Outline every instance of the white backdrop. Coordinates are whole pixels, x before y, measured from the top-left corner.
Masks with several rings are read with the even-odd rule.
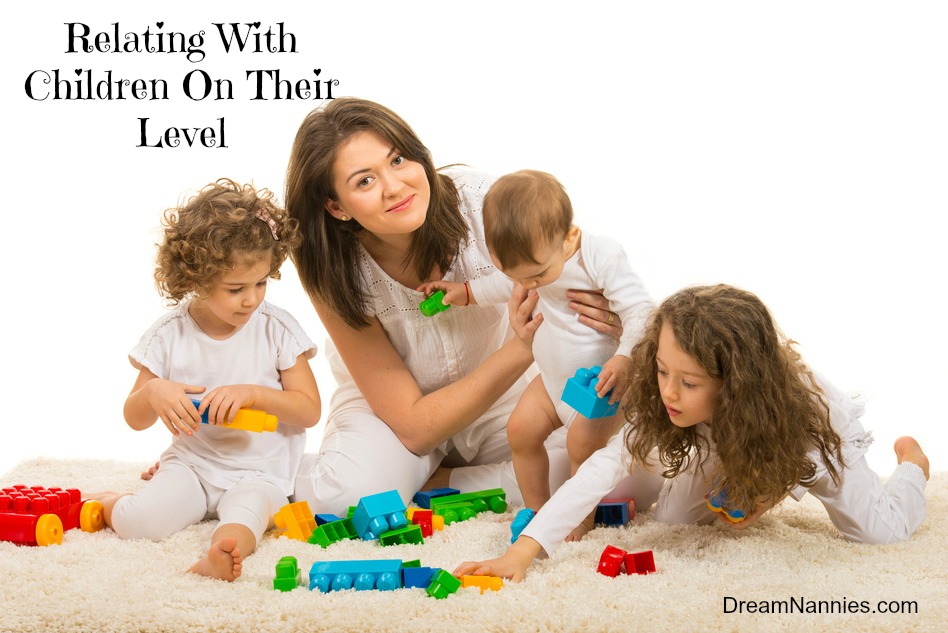
[[[948,125],[948,10],[942,2],[792,2],[559,3],[543,2],[255,2],[201,3],[16,3],[3,40],[5,216],[3,270],[7,279],[2,330],[4,431],[0,446],[0,473],[28,456],[156,458],[170,440],[161,426],[135,433],[122,422],[122,404],[135,375],[125,354],[164,308],[151,279],[160,213],[206,183],[224,176],[268,187],[281,195],[291,139],[313,100],[256,100],[245,71],[279,69],[283,79],[339,79],[333,95],[355,95],[383,102],[409,120],[440,164],[462,162],[496,174],[527,167],[551,171],[566,185],[584,230],[616,236],[657,300],[689,283],[728,282],[755,291],[770,305],[783,329],[798,341],[811,364],[841,385],[873,395],[864,421],[878,437],[869,462],[884,474],[895,464],[890,445],[899,434],[914,433],[940,470],[944,468],[947,421],[941,398],[948,380],[943,306]],[[30,72],[55,70],[74,79],[76,69],[92,71],[93,78],[166,79],[169,100],[30,100],[24,89]],[[205,32],[203,61],[190,63],[181,53],[67,53],[69,22],[86,23],[93,33],[160,31]],[[213,23],[257,22],[295,34],[297,53],[225,53]],[[148,117],[149,144],[167,127],[204,127],[224,117],[227,148],[138,148],[142,117]],[[317,342],[325,336],[288,262],[267,298],[293,312]],[[196,68],[234,83],[234,99],[191,101],[180,90],[183,76]],[[322,355],[314,363],[325,403],[334,385]],[[310,449],[319,443],[321,425],[308,436]]]

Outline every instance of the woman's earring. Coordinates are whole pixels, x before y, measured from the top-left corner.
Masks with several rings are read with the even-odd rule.
[[[344,214],[339,218],[343,221],[349,221],[350,219],[351,218],[347,215]]]

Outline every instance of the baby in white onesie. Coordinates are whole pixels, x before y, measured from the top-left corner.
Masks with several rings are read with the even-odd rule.
[[[484,198],[483,209],[486,243],[495,267],[502,272],[464,283],[436,281],[421,287],[427,293],[442,289],[445,303],[458,305],[503,303],[509,299],[513,282],[540,295],[534,317],[544,319],[534,338],[533,350],[540,373],[527,388],[510,417],[507,428],[515,472],[526,505],[512,524],[513,540],[550,496],[547,455],[543,443],[556,428],[567,426],[567,445],[572,472],[595,451],[602,447],[624,422],[621,410],[610,416],[589,420],[561,400],[566,382],[578,369],[602,366],[594,389],[598,397],[608,397],[610,405],[619,401],[628,384],[630,363],[628,353],[639,338],[653,304],[639,277],[632,271],[621,245],[608,238],[583,234],[573,223],[572,205],[562,185],[552,176],[544,172],[525,170],[503,176],[494,183]],[[598,332],[580,322],[578,313],[569,307],[571,290],[601,291],[609,302],[610,314],[603,321],[621,326],[621,338]],[[569,540],[579,539],[592,524],[588,520],[571,534]]]

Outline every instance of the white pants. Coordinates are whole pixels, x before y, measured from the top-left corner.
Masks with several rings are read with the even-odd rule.
[[[885,544],[906,540],[921,524],[925,516],[925,503],[924,490],[926,483],[922,469],[914,464],[906,462],[899,465],[884,485],[877,474],[871,470],[863,455],[841,471],[839,485],[835,484],[828,474],[820,478],[808,491],[822,503],[831,521],[848,541],[871,544]],[[716,514],[706,506],[705,496],[713,486],[708,474],[714,471],[711,457],[703,469],[691,467],[666,483],[656,506],[656,520],[676,524],[688,523],[707,524],[715,520]]]
[[[522,505],[523,500],[516,482],[505,427],[486,437],[472,461],[466,461],[448,445],[422,457],[407,450],[391,429],[377,417],[365,401],[350,401],[334,409],[318,454],[304,455],[296,482],[294,500],[307,502],[314,513],[332,513],[343,517],[348,507],[357,504],[362,497],[394,489],[398,491],[403,501],[408,503],[440,465],[453,468],[450,478],[450,486],[464,492],[503,488],[509,505]],[[550,491],[555,491],[569,476],[570,466],[565,447],[565,426],[552,434],[546,443],[550,457]],[[507,407],[496,407],[489,412],[496,417],[508,418],[514,402]]]
[[[135,492],[117,500],[112,512],[112,528],[121,538],[159,541],[194,524],[207,519],[219,518],[222,524],[239,524],[251,529],[258,542],[272,522],[272,516],[289,501],[277,485],[267,480],[248,477],[226,490],[211,485],[201,479],[190,467],[175,458],[162,461],[154,477]]]

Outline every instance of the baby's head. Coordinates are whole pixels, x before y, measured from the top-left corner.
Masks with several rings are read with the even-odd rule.
[[[483,210],[486,243],[495,266],[510,278],[529,289],[550,284],[559,277],[565,263],[576,250],[580,235],[579,229],[572,224],[573,214],[571,202],[562,185],[550,174],[533,170],[522,170],[501,177],[493,184],[484,199]]]
[[[155,279],[160,293],[175,305],[191,295],[206,296],[220,278],[235,267],[267,262],[269,278],[278,279],[280,267],[299,239],[296,221],[289,218],[285,211],[274,203],[272,193],[265,189],[257,190],[251,185],[239,185],[229,179],[221,179],[203,188],[183,205],[166,211],[164,215],[164,238],[158,249]]]

